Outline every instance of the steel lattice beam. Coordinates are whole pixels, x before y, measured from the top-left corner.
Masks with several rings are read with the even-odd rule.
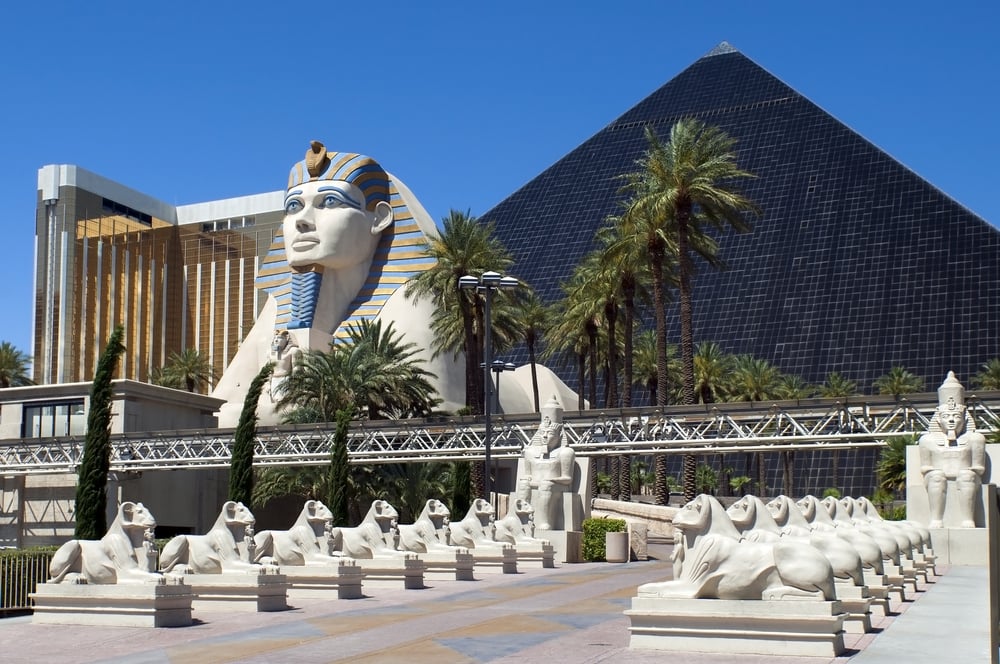
[[[706,406],[565,413],[564,420],[568,441],[578,455],[710,453],[877,447],[894,437],[911,435],[925,430],[936,405],[936,394],[926,394],[902,400],[875,397],[853,400],[810,400],[770,404],[711,404]],[[485,455],[484,423],[471,417],[448,420],[407,420],[395,422],[364,423],[351,429],[348,444],[349,459],[353,464],[481,459]],[[133,433],[113,436],[112,471],[139,471],[229,467],[234,429]],[[315,465],[328,463],[336,429],[332,423],[258,429],[254,463],[259,466]],[[19,439],[0,443],[0,475],[74,473],[82,457],[83,437]],[[516,458],[537,427],[537,415],[496,417],[491,452],[497,458]],[[989,393],[989,398],[971,397],[967,401],[979,429],[988,432],[1000,431],[1000,393]]]

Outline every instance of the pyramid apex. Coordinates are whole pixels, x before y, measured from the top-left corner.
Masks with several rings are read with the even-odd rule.
[[[704,56],[702,57],[709,57],[732,53],[738,53],[738,50],[726,41],[722,41]]]

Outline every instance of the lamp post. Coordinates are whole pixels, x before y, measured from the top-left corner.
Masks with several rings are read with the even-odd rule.
[[[496,359],[491,364],[491,370],[495,375],[495,385],[496,391],[495,412],[499,413],[500,409],[500,374],[505,371],[512,371],[516,370],[516,366],[510,362],[503,362],[502,360]]]
[[[485,498],[492,503],[491,453],[492,435],[491,407],[492,385],[489,374],[493,366],[492,351],[491,309],[493,294],[498,290],[514,289],[519,286],[518,280],[512,277],[501,275],[494,271],[486,271],[479,277],[468,275],[459,278],[459,285],[461,289],[475,290],[484,294],[484,360],[482,364],[485,390],[483,407],[485,420],[485,476],[484,480]]]

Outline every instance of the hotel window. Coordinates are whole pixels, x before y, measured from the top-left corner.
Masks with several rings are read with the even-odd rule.
[[[84,410],[84,400],[76,400],[50,403],[25,405],[23,410],[22,431],[22,438],[57,437],[76,435],[84,435],[86,431],[86,414]]]

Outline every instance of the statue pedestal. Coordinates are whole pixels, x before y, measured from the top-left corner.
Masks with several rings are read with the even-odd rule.
[[[283,611],[288,609],[287,595],[290,585],[286,576],[273,568],[262,567],[257,570],[248,570],[244,572],[224,572],[220,574],[184,574],[183,579],[186,584],[190,585],[195,595],[192,608],[197,611],[235,611],[258,612]]]
[[[548,530],[535,529],[535,538],[549,540],[554,550],[555,560],[562,563],[578,563],[583,562],[582,551],[582,531]]]
[[[988,566],[988,528],[934,528],[930,529],[936,563],[938,562],[950,565]]]
[[[366,580],[381,581],[402,581],[405,589],[422,589],[426,587],[424,583],[424,575],[427,567],[424,561],[412,553],[394,557],[363,559],[354,559]]]
[[[850,633],[869,633],[873,631],[871,620],[871,608],[873,601],[867,586],[857,586],[852,582],[836,580],[835,586],[837,597],[840,602],[845,613],[844,630]]]
[[[549,540],[538,540],[530,541],[520,540],[515,544],[517,560],[519,563],[528,562],[540,562],[543,568],[555,568],[555,549]]]
[[[363,572],[354,559],[345,558],[329,565],[282,566],[281,571],[290,585],[288,595],[293,598],[320,597],[327,598],[336,590],[338,599],[359,599],[363,597],[362,588]]]
[[[517,574],[517,551],[513,546],[503,543],[498,543],[494,546],[478,543],[475,547],[468,550],[473,556],[475,568],[485,572],[494,571],[499,571],[505,574]]]
[[[34,603],[32,622],[38,624],[55,624],[142,627],[178,627],[192,625],[192,603],[194,596],[191,586],[174,581],[170,583],[99,585],[60,583],[39,583],[31,597]]]
[[[630,621],[630,648],[680,652],[700,652],[738,656],[747,655],[837,657],[844,652],[844,614],[840,601],[680,599],[633,597],[631,609],[625,612]]]
[[[425,577],[446,579],[453,578],[458,581],[474,581],[474,559],[472,553],[466,548],[457,548],[452,550],[435,550],[416,554],[425,565]]]

